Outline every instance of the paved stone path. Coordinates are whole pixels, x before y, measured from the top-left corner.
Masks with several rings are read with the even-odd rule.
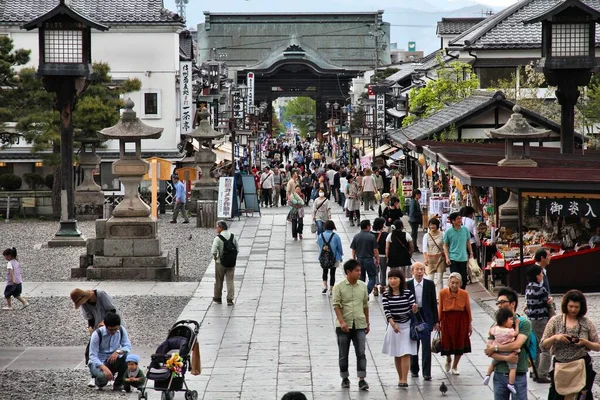
[[[472,302],[474,332],[472,338],[473,353],[466,355],[460,362],[461,376],[448,376],[443,369],[444,360],[434,354],[432,370],[433,381],[409,378],[409,389],[397,389],[397,375],[391,358],[381,353],[385,327],[385,320],[380,300],[376,297],[370,300],[371,331],[367,338],[367,379],[371,388],[369,392],[359,392],[354,374],[356,363],[351,350],[350,365],[352,387],[341,390],[338,368],[336,338],[334,330],[334,315],[329,295],[321,295],[321,269],[317,262],[318,250],[314,234],[310,234],[310,217],[305,217],[304,241],[292,241],[290,225],[286,221],[286,208],[264,209],[262,215],[233,222],[231,229],[240,239],[240,252],[236,269],[236,303],[233,307],[213,303],[214,266],[210,265],[199,285],[187,283],[80,283],[80,287],[110,287],[111,295],[130,294],[133,286],[139,295],[157,295],[172,292],[173,288],[194,294],[178,319],[192,319],[202,322],[199,337],[202,359],[202,375],[194,377],[188,373],[186,379],[191,388],[199,391],[201,400],[244,399],[271,400],[280,399],[286,391],[301,390],[310,399],[423,399],[440,396],[439,387],[442,381],[450,388],[445,399],[493,399],[492,389],[481,385],[482,374],[490,363],[483,353],[486,335],[492,320],[476,302]],[[0,369],[27,369],[27,365],[38,364],[40,359],[52,360],[60,368],[82,368],[81,347],[58,348],[0,349]],[[339,207],[335,206],[334,219],[344,246],[345,260],[352,256],[348,245],[358,228],[349,226]],[[36,286],[28,283],[30,296],[66,295],[60,284],[41,283]],[[546,398],[547,387],[530,382],[529,399]],[[151,349],[133,349],[142,356],[142,364],[147,365]],[[160,399],[159,392],[150,392],[150,399]],[[344,277],[340,267],[335,277],[339,281]],[[480,286],[472,285],[470,290],[480,290]],[[366,217],[373,218],[375,213],[369,212]],[[183,400],[183,393],[175,397]]]

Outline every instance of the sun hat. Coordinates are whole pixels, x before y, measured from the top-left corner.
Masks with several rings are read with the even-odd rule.
[[[90,298],[92,294],[90,290],[83,290],[78,288],[71,290],[70,297],[71,299],[74,304],[75,308],[76,309],[77,309],[82,305],[86,303]]]

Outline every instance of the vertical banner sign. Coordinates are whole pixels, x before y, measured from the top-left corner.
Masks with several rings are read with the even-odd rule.
[[[376,128],[378,132],[385,130],[385,93],[378,93],[376,96]]]
[[[217,206],[217,218],[232,218],[233,213],[234,183],[234,177],[221,177],[219,181],[218,201]]]
[[[247,74],[247,84],[248,90],[247,95],[248,93],[247,100],[247,109],[249,110],[251,105],[254,105],[254,101],[255,81],[255,75],[252,71]]]
[[[220,67],[218,62],[209,62],[209,76],[210,94],[220,94],[220,76],[219,67]]]
[[[187,134],[192,131],[193,119],[193,112],[192,105],[193,107],[192,90],[192,62],[180,62],[180,134]]]

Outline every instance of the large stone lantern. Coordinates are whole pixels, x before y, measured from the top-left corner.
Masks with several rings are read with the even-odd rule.
[[[139,184],[149,169],[149,164],[141,158],[141,139],[156,139],[161,136],[163,129],[146,125],[138,118],[133,110],[134,103],[127,99],[121,120],[113,127],[106,128],[99,132],[99,137],[106,140],[115,139],[120,141],[120,158],[112,164],[113,174],[117,175],[124,187],[124,198],[115,208],[109,220],[96,220],[96,238],[88,246],[88,262],[91,257],[91,266],[87,268],[86,275],[88,279],[127,279],[172,280],[172,270],[169,266],[168,253],[161,251],[160,240],[157,236],[157,220],[151,216],[151,208],[143,202],[138,193]],[[135,147],[133,152],[126,148],[126,143],[133,143]]]
[[[194,154],[194,165],[200,168],[202,173],[201,178],[195,182],[192,191],[192,205],[197,200],[212,200],[216,201],[218,197],[218,184],[216,180],[210,176],[210,171],[216,161],[216,155],[212,150],[212,141],[223,137],[226,133],[221,133],[214,130],[209,120],[210,112],[204,107],[198,114],[200,121],[197,127],[192,133],[182,135],[185,139],[198,141],[200,145],[199,149]]]
[[[81,143],[81,152],[79,156],[79,163],[83,176],[81,183],[75,188],[75,214],[79,220],[95,220],[102,217],[103,213],[104,199],[104,194],[101,187],[94,181],[93,171],[99,167],[101,159],[96,153],[96,148],[102,141],[96,133],[84,135],[75,135],[75,140]]]

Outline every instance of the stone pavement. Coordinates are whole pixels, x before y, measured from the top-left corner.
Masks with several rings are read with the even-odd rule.
[[[111,285],[111,295],[131,294],[131,286],[141,295],[156,295],[172,292],[174,287],[194,294],[178,319],[194,319],[201,323],[199,338],[202,361],[202,374],[194,377],[187,373],[186,379],[191,388],[199,391],[201,400],[245,399],[278,400],[288,391],[297,390],[304,392],[309,399],[425,399],[431,396],[440,397],[439,386],[444,381],[449,389],[447,399],[493,399],[491,388],[481,385],[482,374],[490,363],[483,353],[486,335],[492,320],[476,302],[472,301],[474,332],[472,338],[473,353],[464,356],[460,364],[461,376],[447,375],[443,369],[444,360],[434,354],[432,370],[433,381],[409,378],[409,389],[397,389],[397,377],[392,358],[381,353],[385,327],[385,319],[379,297],[370,300],[371,331],[367,338],[367,379],[370,385],[370,392],[358,392],[357,381],[352,372],[356,370],[356,363],[351,350],[350,365],[352,387],[341,390],[337,361],[338,357],[334,327],[334,314],[329,296],[321,294],[321,269],[317,261],[318,249],[314,234],[310,233],[310,216],[305,217],[304,240],[292,241],[290,225],[286,221],[287,208],[263,209],[262,217],[244,218],[232,223],[231,231],[239,236],[240,246],[235,282],[236,286],[235,307],[213,303],[214,266],[210,265],[199,285],[186,283],[160,284],[134,282],[125,284],[79,282],[80,287]],[[41,359],[51,360],[59,368],[83,368],[81,357],[84,348],[59,348],[0,349],[0,369],[23,369]],[[359,228],[350,227],[340,208],[334,205],[334,220],[341,236],[346,260],[352,255],[348,245]],[[29,284],[29,295],[65,295],[60,284],[41,283],[36,286]],[[547,387],[530,382],[529,399],[546,398]],[[133,349],[142,356],[142,364],[147,366],[152,349]],[[161,393],[150,391],[149,399],[159,399]],[[338,281],[344,278],[340,267],[335,275]],[[367,212],[366,217],[373,219],[375,213]],[[176,399],[183,399],[183,394],[178,394]]]

